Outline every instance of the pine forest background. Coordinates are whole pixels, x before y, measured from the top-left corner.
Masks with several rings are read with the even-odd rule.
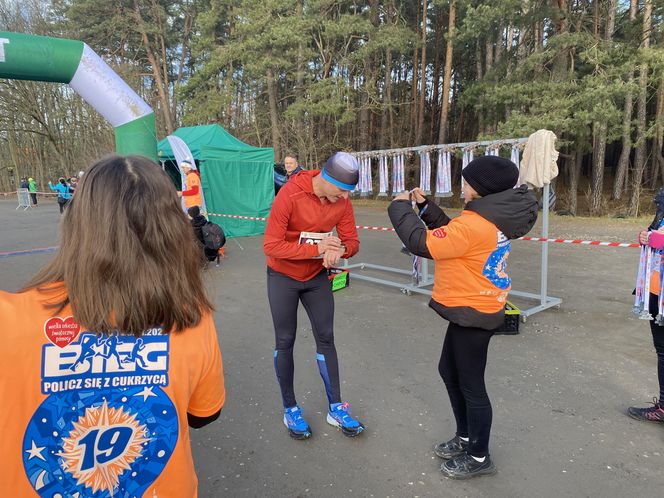
[[[107,61],[155,110],[159,139],[181,126],[217,123],[248,144],[274,147],[277,163],[288,150],[298,154],[301,165],[316,167],[334,150],[357,151],[476,140],[525,137],[541,127],[554,131],[559,139],[558,208],[585,215],[636,215],[652,206],[650,191],[662,185],[664,176],[664,0],[340,0],[0,0],[0,29],[83,40]],[[12,191],[19,176],[34,176],[43,188],[48,179],[72,175],[98,157],[113,151],[113,130],[67,86],[0,79],[0,191]],[[411,158],[406,168],[413,187],[419,161]],[[453,174],[459,178],[460,158],[454,161]]]

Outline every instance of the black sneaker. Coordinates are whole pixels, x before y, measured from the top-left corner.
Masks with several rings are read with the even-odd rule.
[[[434,447],[434,453],[439,457],[448,460],[463,454],[465,453],[469,443],[468,441],[465,441],[458,436],[455,436],[454,438],[446,442],[440,443]]]
[[[496,474],[497,470],[488,454],[483,462],[479,462],[468,454],[464,454],[445,462],[441,466],[441,471],[446,477],[454,479],[468,479],[484,475],[491,475]]]
[[[664,423],[664,405],[661,404],[661,400],[658,402],[657,398],[653,398],[653,407],[645,408],[629,407],[627,411],[629,416],[637,420]]]

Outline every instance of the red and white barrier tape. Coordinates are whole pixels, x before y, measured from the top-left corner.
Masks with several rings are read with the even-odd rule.
[[[247,216],[231,215],[226,214],[208,213],[209,216],[215,216],[227,218],[238,219],[242,219],[260,221],[267,221],[267,218],[261,217],[251,217]]]
[[[521,237],[514,240],[560,243],[578,245],[604,246],[609,247],[636,248],[641,246],[637,243],[607,242],[601,241],[594,241],[575,239],[545,238],[541,237]],[[210,216],[214,216],[237,219],[242,219],[258,221],[266,221],[268,218],[260,217],[254,217],[209,213]],[[357,229],[393,232],[396,230],[390,227],[364,226],[356,225]]]
[[[363,226],[355,225],[357,229],[371,230],[380,231],[387,231],[394,232],[395,230],[394,228],[388,227],[365,226]]]
[[[560,239],[529,237],[522,237],[516,240],[521,240],[545,242],[564,243],[568,244],[600,246],[631,248],[639,248],[641,244],[635,243],[609,242],[599,241],[594,241],[574,239]]]

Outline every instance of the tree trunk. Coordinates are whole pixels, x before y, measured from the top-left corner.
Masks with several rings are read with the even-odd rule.
[[[234,66],[232,60],[228,65],[225,81],[225,87],[224,91],[228,95],[236,94],[235,87],[237,86],[234,82]],[[225,113],[221,111],[223,118],[227,120],[224,126],[230,126],[233,118],[233,98],[227,98],[227,103]],[[235,34],[235,16],[233,6],[230,6],[228,16],[228,36],[232,38]],[[222,93],[221,88],[218,93]]]
[[[272,145],[274,151],[275,159],[282,160],[281,153],[279,125],[276,86],[275,76],[272,68],[267,69],[267,86],[271,127]]]
[[[578,182],[583,161],[583,154],[579,145],[577,145],[574,162],[570,165],[569,186],[569,210],[573,215],[577,215],[578,189]]]
[[[589,209],[591,217],[601,215],[602,205],[603,184],[605,161],[607,130],[607,126],[605,122],[597,122],[594,124],[595,136],[593,151],[593,164],[592,171],[591,192]]]
[[[496,39],[495,48],[494,64],[498,64],[501,60],[504,47],[503,44],[503,37],[505,30],[502,24],[499,27]]]
[[[297,48],[296,71],[296,77],[294,93],[294,100],[303,98],[304,94],[304,78],[305,74],[304,47],[303,41],[299,39]],[[298,116],[293,116],[292,127],[296,132],[301,142],[306,142],[306,125],[303,113],[298,113]],[[303,4],[304,0],[297,0],[295,8],[295,14],[298,20],[302,22],[303,16]],[[298,148],[297,152],[301,161],[305,160],[306,148]]]
[[[421,41],[422,45],[421,52],[421,66],[420,87],[418,111],[418,123],[416,131],[415,145],[420,145],[422,141],[423,130],[424,126],[425,99],[427,88],[427,77],[426,73],[427,65],[427,36],[428,0],[423,0],[422,11],[421,32]]]
[[[590,204],[589,208],[591,216],[597,216],[601,214],[603,197],[604,175],[606,151],[607,133],[607,123],[603,121],[594,123],[595,137],[596,140],[593,152],[593,161]],[[605,31],[605,40],[610,41],[613,33],[614,17],[610,14],[607,19],[607,25]],[[599,8],[596,8],[596,14],[599,14]],[[599,36],[599,30],[597,30],[596,38]]]
[[[381,148],[386,148],[392,144],[392,133],[394,122],[391,100],[391,96],[392,56],[392,52],[388,49],[386,54],[384,84],[384,98],[381,123]]]
[[[433,143],[436,141],[439,127],[438,119],[438,115],[440,91],[440,77],[441,69],[440,46],[442,31],[442,9],[437,9],[436,14],[436,21],[434,43],[434,66],[432,83],[433,81],[433,91],[431,103],[431,117],[429,137],[429,143]]]
[[[605,40],[612,40],[613,35],[615,28],[615,22],[617,10],[619,6],[618,4],[618,0],[609,0],[608,3],[607,24],[606,25]]]
[[[663,153],[664,143],[664,74],[660,74],[660,82],[657,95],[657,102],[655,122],[655,138],[653,146],[653,159],[657,164],[662,177],[664,181],[664,157]]]
[[[451,75],[453,52],[453,47],[455,32],[456,4],[456,0],[451,0],[448,23],[447,44],[446,50],[443,86],[441,98],[441,111],[438,142],[442,144],[446,142],[449,130],[448,123],[449,102],[451,81]]]
[[[569,50],[562,50],[556,54],[553,65],[552,74],[553,81],[562,82],[567,80],[569,76],[568,70]],[[556,35],[562,34],[568,32],[569,28],[568,18],[569,14],[569,9],[568,0],[556,0],[558,10],[555,15],[555,31]],[[560,132],[556,131],[557,135]]]
[[[505,49],[507,54],[506,69],[506,75],[508,78],[511,74],[512,68],[512,53],[514,37],[514,27],[511,20],[510,24],[507,29],[506,38],[506,47]]]
[[[629,168],[629,163],[632,147],[632,139],[631,135],[632,131],[633,95],[629,89],[625,96],[624,110],[623,115],[622,148],[615,174],[612,196],[613,200],[619,200],[627,186],[627,175]],[[636,19],[638,0],[631,0],[629,14],[630,23]],[[629,75],[627,84],[629,88],[634,80],[634,70],[632,66],[629,71]]]
[[[534,51],[537,51],[541,49],[543,44],[543,21],[537,21],[534,26]]]
[[[527,53],[526,40],[527,31],[523,22],[519,27],[519,32],[517,50],[517,60],[516,64],[517,68],[519,67],[522,62],[526,57]],[[529,14],[530,6],[530,0],[523,0],[521,10],[523,19]]]
[[[371,74],[370,63],[368,60],[364,65],[362,91],[360,96],[359,123],[360,130],[358,135],[359,141],[357,150],[368,150],[369,134],[369,95],[371,82],[369,76]]]
[[[418,145],[414,143],[417,133],[417,126],[419,122],[417,113],[418,109],[418,102],[419,58],[420,52],[417,47],[414,50],[414,55],[412,65],[412,80],[410,106],[410,114],[409,145]],[[419,37],[420,15],[420,4],[418,1],[417,12],[417,34]]]
[[[304,49],[302,41],[299,41],[298,44],[297,57],[296,80],[296,95],[301,95],[303,91],[304,75],[304,58],[303,51]],[[303,17],[303,4],[304,0],[297,0],[296,7],[296,15],[300,21]]]
[[[161,66],[157,60],[148,37],[145,23],[140,12],[140,8],[138,0],[134,0],[134,12],[137,25],[149,62],[152,68],[154,82],[157,88],[161,109],[165,124],[167,133],[170,134],[174,131],[174,126],[170,110],[171,108],[169,96],[164,86],[164,78],[161,72]]]
[[[635,161],[634,174],[632,180],[632,192],[629,205],[629,214],[632,216],[638,216],[641,183],[646,161],[646,119],[648,63],[641,63],[639,70],[639,90],[637,110],[637,139],[635,153]],[[641,44],[641,48],[648,48],[650,44],[650,39],[652,20],[652,0],[645,0]]]
[[[613,188],[612,197],[615,201],[620,199],[626,185],[627,174],[632,145],[631,132],[631,121],[633,109],[633,97],[631,91],[626,92],[623,117],[622,148],[615,174]],[[633,81],[633,74],[629,74],[628,83],[630,86]]]
[[[191,32],[194,21],[194,17],[188,9],[184,15],[184,27],[182,36],[180,60],[175,85],[178,87],[184,78],[184,72],[187,65],[187,57],[189,50],[189,45]],[[174,92],[172,102],[172,115],[177,116],[178,103],[177,92]]]

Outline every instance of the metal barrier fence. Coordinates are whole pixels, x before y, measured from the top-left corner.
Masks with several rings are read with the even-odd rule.
[[[23,208],[24,211],[32,207],[30,200],[29,190],[26,188],[18,188],[17,191],[18,205],[16,208],[16,210]]]

